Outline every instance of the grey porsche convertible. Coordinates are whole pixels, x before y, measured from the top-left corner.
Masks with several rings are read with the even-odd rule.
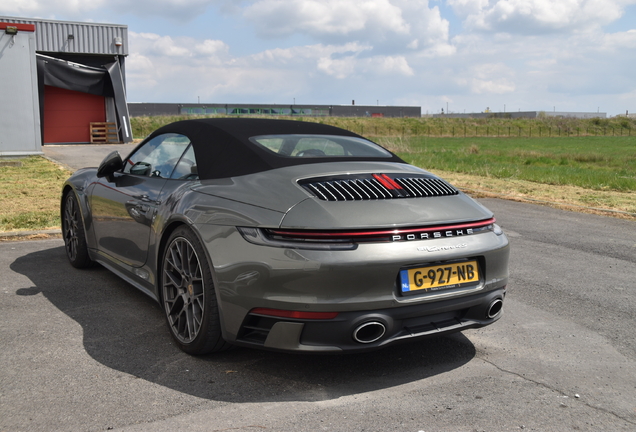
[[[509,242],[489,210],[432,173],[408,164],[390,151],[352,132],[323,124],[288,120],[221,118],[178,121],[154,131],[124,159],[114,151],[97,167],[76,171],[63,185],[61,211],[65,248],[70,264],[79,269],[99,263],[160,303],[173,339],[184,352],[197,355],[220,351],[234,345],[291,352],[332,353],[372,350],[402,342],[489,325],[500,318],[508,280]]]

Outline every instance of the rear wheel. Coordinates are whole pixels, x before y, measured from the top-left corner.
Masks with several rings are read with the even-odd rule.
[[[163,254],[160,280],[163,305],[168,326],[174,339],[182,350],[190,354],[199,355],[223,350],[229,347],[222,337],[219,314],[210,266],[206,258],[204,250],[195,234],[187,226],[180,226],[170,236]]]
[[[77,199],[73,191],[68,191],[65,196],[64,201],[62,228],[67,256],[72,266],[79,268],[83,268],[90,267],[93,263],[89,256],[88,249],[82,216]]]

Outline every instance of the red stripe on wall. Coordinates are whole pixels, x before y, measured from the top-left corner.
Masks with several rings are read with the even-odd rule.
[[[0,22],[0,30],[5,30],[8,26],[11,27],[16,27],[19,31],[23,31],[34,32],[35,30],[35,25],[30,24],[10,23]]]

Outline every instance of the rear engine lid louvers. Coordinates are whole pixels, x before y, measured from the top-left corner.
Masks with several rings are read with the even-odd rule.
[[[406,178],[400,174],[364,174],[360,175],[351,175],[324,177],[301,180],[297,183],[321,200],[333,201],[379,200],[384,199],[407,198],[451,196],[459,194],[458,190],[443,180],[429,175],[410,175]]]

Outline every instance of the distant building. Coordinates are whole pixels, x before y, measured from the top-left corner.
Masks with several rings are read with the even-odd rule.
[[[198,104],[156,103],[129,103],[128,106],[131,117],[146,116],[169,115],[245,115],[299,116],[324,116],[347,117],[412,117],[417,118],[421,117],[421,107],[405,106],[324,105],[307,105],[257,104]]]
[[[0,105],[0,155],[40,154],[42,144],[90,142],[90,122],[111,122],[116,124],[119,141],[130,142],[132,138],[125,94],[125,58],[128,54],[127,26],[121,25],[69,22],[0,16],[0,93],[4,102]]]
[[[491,112],[488,108],[486,111],[481,113],[446,113],[430,115],[429,117],[438,118],[529,118],[554,117],[585,119],[594,118],[606,118],[608,114],[601,112],[566,112],[544,111]]]

